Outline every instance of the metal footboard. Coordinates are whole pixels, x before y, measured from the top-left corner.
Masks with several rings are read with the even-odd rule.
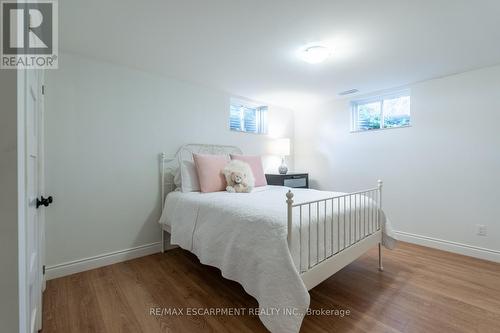
[[[359,244],[370,236],[381,235],[380,211],[382,206],[382,189],[383,183],[379,180],[376,188],[341,195],[313,201],[294,203],[294,195],[291,190],[286,195],[288,232],[287,239],[289,248],[292,253],[292,240],[298,242],[299,256],[299,273],[304,273],[326,261]],[[381,252],[379,252],[379,269],[382,269]],[[308,251],[306,256],[303,260],[304,251]],[[298,218],[298,222],[293,220]],[[379,242],[379,251],[381,250]]]

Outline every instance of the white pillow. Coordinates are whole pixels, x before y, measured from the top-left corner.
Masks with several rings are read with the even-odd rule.
[[[200,191],[200,187],[196,168],[194,162],[185,160],[179,160],[180,168],[181,188],[182,192],[191,192]]]
[[[181,183],[181,172],[180,167],[178,167],[175,169],[174,178],[174,184],[177,190],[181,188],[182,181]]]

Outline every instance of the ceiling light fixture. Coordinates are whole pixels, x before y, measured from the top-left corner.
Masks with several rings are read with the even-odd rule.
[[[326,60],[330,54],[330,50],[327,48],[323,46],[317,45],[313,45],[315,46],[310,46],[304,49],[301,53],[301,58],[305,61],[311,64],[317,64],[322,62]]]

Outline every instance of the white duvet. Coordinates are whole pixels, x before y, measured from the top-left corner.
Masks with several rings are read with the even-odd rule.
[[[311,206],[311,212],[307,206],[302,209],[303,223],[299,238],[300,210],[294,209],[294,227],[291,254],[287,245],[286,193],[290,188],[274,186],[267,186],[255,189],[252,193],[234,193],[222,192],[208,193],[192,192],[188,193],[172,192],[167,196],[160,222],[171,226],[171,242],[197,255],[202,263],[220,268],[224,277],[239,282],[249,294],[256,298],[259,304],[261,321],[272,332],[298,332],[304,315],[309,306],[309,294],[300,277],[299,270],[304,271],[308,266],[322,260],[338,250],[362,238],[375,228],[376,206],[369,198],[359,196],[359,200],[355,202],[349,200],[337,202],[333,206],[329,202]],[[343,194],[307,189],[293,189],[295,203],[305,202],[337,196]],[[387,247],[393,248],[395,241],[391,226],[382,212],[383,243]],[[358,217],[358,225],[350,221],[348,216],[355,220],[349,213],[355,205],[365,213]],[[311,215],[311,228],[305,223]]]

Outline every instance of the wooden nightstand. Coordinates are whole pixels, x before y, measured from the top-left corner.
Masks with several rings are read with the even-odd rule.
[[[285,186],[295,188],[309,188],[308,173],[296,173],[290,172],[284,175],[280,174],[265,174],[268,185],[272,185]]]

